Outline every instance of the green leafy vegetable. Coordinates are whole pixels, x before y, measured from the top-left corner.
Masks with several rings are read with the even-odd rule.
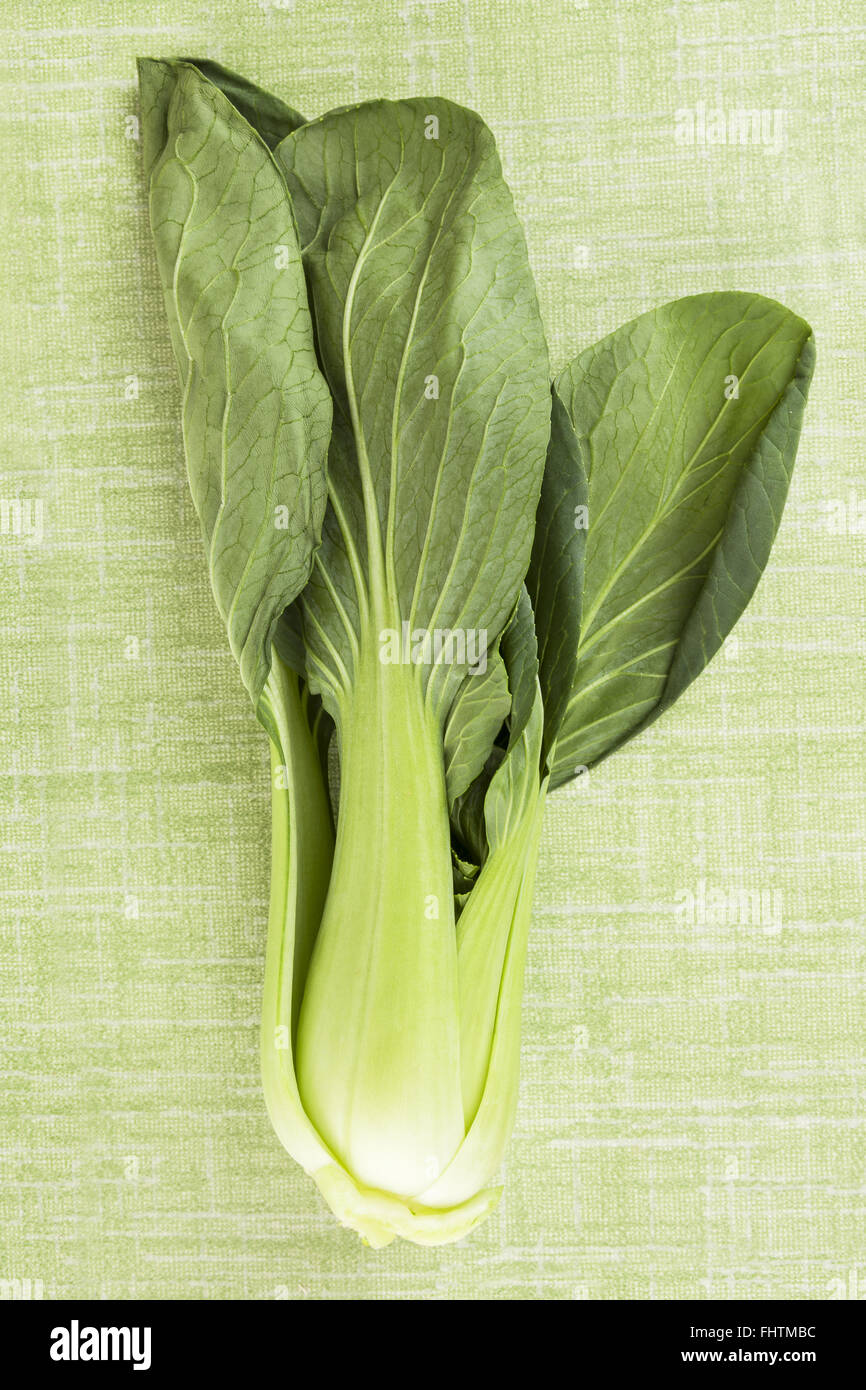
[[[782,307],[752,294],[697,295],[644,315],[579,356],[552,384],[525,242],[489,131],[477,115],[439,98],[364,102],[308,122],[281,101],[211,61],[179,59],[139,62],[151,223],[183,393],[184,440],[192,495],[201,520],[214,594],[255,710],[272,741],[272,873],[262,1028],[262,1069],[268,1113],[283,1144],[312,1176],[339,1219],[377,1247],[399,1235],[422,1244],[459,1239],[492,1210],[517,1098],[522,983],[538,846],[547,791],[631,737],[669,705],[708,662],[751,596],[772,545],[790,475],[813,355],[809,327]],[[328,779],[339,771],[335,825]]]
[[[182,60],[197,68],[202,75],[221,90],[235,108],[258,133],[270,149],[274,149],[286,135],[305,123],[305,118],[279,98],[257,86],[229,69],[213,61],[194,59]]]
[[[190,64],[141,63],[145,159],[150,171],[150,210],[159,267],[184,392],[183,427],[191,490],[205,538],[213,592],[247,688],[257,703],[268,673],[268,644],[283,611],[306,583],[319,542],[326,499],[326,458],[332,415],[331,397],[317,363],[299,249],[286,187],[267,149],[227,99]]]
[[[589,514],[577,672],[556,749],[553,786],[607,754],[654,719],[680,695],[713,656],[750,599],[767,560],[785,501],[815,353],[809,326],[781,306],[759,296],[730,292],[687,297],[639,317],[575,359],[556,379],[555,388],[566,409],[587,469]]]
[[[580,439],[555,388],[552,393],[551,431],[527,584],[539,640],[539,674],[545,709],[544,750],[546,756],[562,724],[576,674],[580,631],[585,549],[588,520],[588,486]]]
[[[471,676],[468,642],[447,659],[390,660],[385,635],[450,633],[495,640],[515,602],[526,569],[549,429],[546,349],[522,236],[489,133],[477,117],[443,101],[375,102],[324,117],[287,137],[277,150],[297,216],[321,360],[336,403],[329,467],[330,506],[316,565],[301,599],[308,680],[335,720],[340,749],[341,807],[330,887],[305,987],[297,1035],[297,1076],[306,1109],[334,1153],[363,1185],[423,1203],[464,1140],[468,1120],[462,1103],[459,971],[443,746],[450,709]],[[448,1203],[472,1197],[492,1173],[474,1173],[471,1189]],[[488,713],[483,735],[490,747],[500,725]],[[468,730],[464,698],[455,717]],[[501,678],[495,713],[504,708]]]

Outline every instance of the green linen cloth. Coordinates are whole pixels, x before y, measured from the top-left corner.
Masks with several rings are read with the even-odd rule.
[[[864,389],[866,17],[856,0],[730,0],[723,4],[665,0],[387,0],[83,3],[13,0],[3,6],[2,454],[0,804],[0,1293],[52,1297],[512,1299],[824,1298],[866,1296],[864,1073]],[[439,93],[478,109],[494,131],[525,227],[555,365],[641,311],[688,293],[736,286],[776,297],[813,324],[819,359],[788,510],[757,598],[713,665],[653,730],[553,799],[546,820],[528,965],[521,1102],[502,1204],[491,1220],[459,1247],[367,1249],[339,1226],[271,1133],[260,1090],[256,1039],[270,865],[267,742],[254,720],[212,601],[183,466],[177,384],[147,225],[136,120],[135,55],[209,55],[273,89],[310,116],[365,97]],[[739,111],[759,112],[740,143]]]

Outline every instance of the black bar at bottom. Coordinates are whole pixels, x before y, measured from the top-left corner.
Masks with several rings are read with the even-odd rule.
[[[438,1310],[432,1325],[405,1310],[382,1317],[373,1307],[363,1310],[339,1308],[320,1323],[311,1307],[279,1301],[198,1302],[122,1301],[0,1302],[0,1332],[8,1366],[11,1348],[18,1381],[34,1372],[62,1382],[70,1376],[131,1375],[134,1382],[191,1374],[214,1374],[221,1382],[234,1377],[308,1378],[310,1370],[331,1380],[341,1362],[376,1378],[414,1378],[419,1357],[425,1379],[437,1366],[440,1378],[492,1369],[505,1357],[530,1350],[539,1376],[555,1351],[566,1358],[576,1384],[586,1372],[668,1374],[674,1367],[694,1374],[713,1366],[742,1369],[804,1367],[825,1375],[844,1370],[862,1378],[863,1311],[857,1302],[574,1302],[567,1311],[555,1300],[540,1340],[536,1329],[530,1344],[512,1319],[491,1334],[478,1304],[468,1301],[474,1319],[454,1344]],[[421,1338],[407,1345],[405,1337]]]

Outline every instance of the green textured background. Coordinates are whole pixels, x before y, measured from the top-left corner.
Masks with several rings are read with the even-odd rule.
[[[0,1278],[41,1280],[45,1297],[536,1298],[825,1297],[866,1293],[864,1073],[864,531],[864,298],[866,294],[866,15],[860,2],[417,1],[165,4],[7,3],[2,8],[3,499],[43,499],[43,541],[0,534],[2,672]],[[732,642],[662,723],[550,805],[528,968],[521,1103],[503,1204],[463,1246],[426,1251],[399,1244],[375,1254],[338,1226],[270,1132],[258,1083],[257,1036],[269,859],[268,759],[212,603],[183,468],[176,383],[146,223],[135,114],[135,54],[213,56],[271,87],[308,114],[369,96],[438,92],[478,108],[494,130],[526,229],[555,364],[640,311],[685,293],[736,286],[777,297],[813,323],[820,357],[791,497],[770,567]],[[674,140],[675,111],[699,103],[783,110],[784,147],[683,147]],[[779,921],[686,923],[676,904],[705,888],[774,892]]]

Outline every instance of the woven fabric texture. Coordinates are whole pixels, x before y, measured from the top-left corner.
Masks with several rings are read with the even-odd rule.
[[[864,400],[866,13],[856,0],[609,0],[387,0],[82,3],[12,0],[2,9],[2,534],[0,538],[0,1036],[0,1292],[30,1287],[47,1298],[529,1299],[822,1298],[866,1296],[864,1072]],[[336,1222],[269,1130],[258,1075],[258,1024],[270,853],[268,756],[212,602],[181,451],[178,389],[147,224],[138,135],[135,55],[210,56],[261,82],[310,116],[364,97],[440,93],[479,110],[493,129],[525,228],[555,366],[645,308],[703,289],[748,288],[780,300],[812,322],[819,358],[789,504],[769,567],[750,609],[712,666],[653,730],[549,803],[528,964],[520,1109],[500,1209],[460,1247],[368,1249]],[[743,108],[763,115],[746,143],[707,137]]]

